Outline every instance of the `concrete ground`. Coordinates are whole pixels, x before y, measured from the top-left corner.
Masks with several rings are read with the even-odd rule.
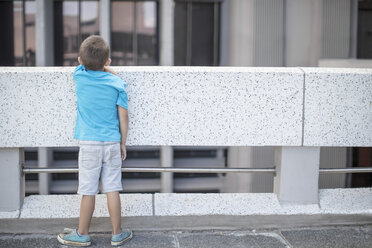
[[[235,248],[252,247],[263,248],[298,247],[305,248],[309,247],[334,248],[363,248],[372,247],[372,225],[365,225],[361,226],[337,226],[285,229],[247,230],[225,231],[220,230],[186,231],[134,231],[132,239],[121,247],[134,248],[213,248]],[[56,235],[48,234],[0,234],[0,247],[37,247],[41,248],[52,247],[68,247],[60,244],[56,239]],[[110,233],[95,233],[91,235],[92,243],[92,247],[110,247]]]

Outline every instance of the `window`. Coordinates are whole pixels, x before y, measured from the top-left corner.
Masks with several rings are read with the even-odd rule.
[[[99,1],[92,1],[82,0],[78,1],[54,1],[54,37],[55,65],[72,66],[78,64],[77,60],[79,48],[82,41],[90,35],[99,34]]]
[[[364,59],[371,59],[372,57],[372,48],[371,44],[372,40],[372,28],[371,30],[372,22],[372,1],[368,0],[363,0],[365,1],[359,1],[358,4],[358,25],[357,48],[357,58]]]
[[[158,56],[158,1],[112,1],[111,6],[111,53],[112,65],[118,66],[121,65],[158,65],[159,61]]]
[[[35,1],[24,1],[2,1],[0,4],[0,19],[2,23],[0,30],[2,36],[0,44],[0,65],[5,66],[35,66],[36,45],[35,44],[35,21],[36,5]]]
[[[177,0],[175,7],[174,43],[175,65],[182,66],[182,65],[191,66],[217,66],[219,63],[219,42],[220,20],[220,1],[195,1]]]

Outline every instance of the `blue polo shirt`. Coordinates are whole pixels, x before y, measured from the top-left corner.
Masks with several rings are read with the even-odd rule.
[[[109,72],[86,70],[83,65],[78,65],[74,71],[73,76],[75,82],[75,86],[77,99],[77,116],[74,137],[74,139],[96,141],[114,141],[121,142],[121,137],[119,127],[119,122],[117,106],[118,105],[128,110],[128,99],[126,91],[126,83],[117,76],[110,73]]]

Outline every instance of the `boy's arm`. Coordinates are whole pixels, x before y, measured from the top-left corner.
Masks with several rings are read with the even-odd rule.
[[[128,114],[128,110],[118,105],[119,124],[121,136],[121,152],[122,160],[125,160],[126,156],[126,138],[127,136],[129,119]]]
[[[107,72],[108,72],[117,76],[119,75],[112,69],[112,68],[108,66],[104,66],[104,71]]]

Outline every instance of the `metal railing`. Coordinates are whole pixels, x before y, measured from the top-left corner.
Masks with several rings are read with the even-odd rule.
[[[319,169],[319,171],[321,174],[332,173],[372,173],[372,167],[353,167],[349,168],[323,168]]]
[[[276,171],[275,167],[267,168],[193,168],[186,168],[164,167],[122,167],[122,172],[162,172],[185,173],[272,173],[275,175]],[[60,168],[32,168],[24,167],[22,172],[26,174],[45,173],[78,173],[78,167]],[[331,173],[372,173],[372,167],[353,167],[351,168],[320,168],[318,172],[322,174]]]
[[[163,167],[123,167],[121,172],[163,172],[186,173],[275,173],[275,168],[216,168],[185,168]],[[26,174],[39,173],[78,173],[78,167],[71,167],[69,168],[24,168],[22,172]]]

